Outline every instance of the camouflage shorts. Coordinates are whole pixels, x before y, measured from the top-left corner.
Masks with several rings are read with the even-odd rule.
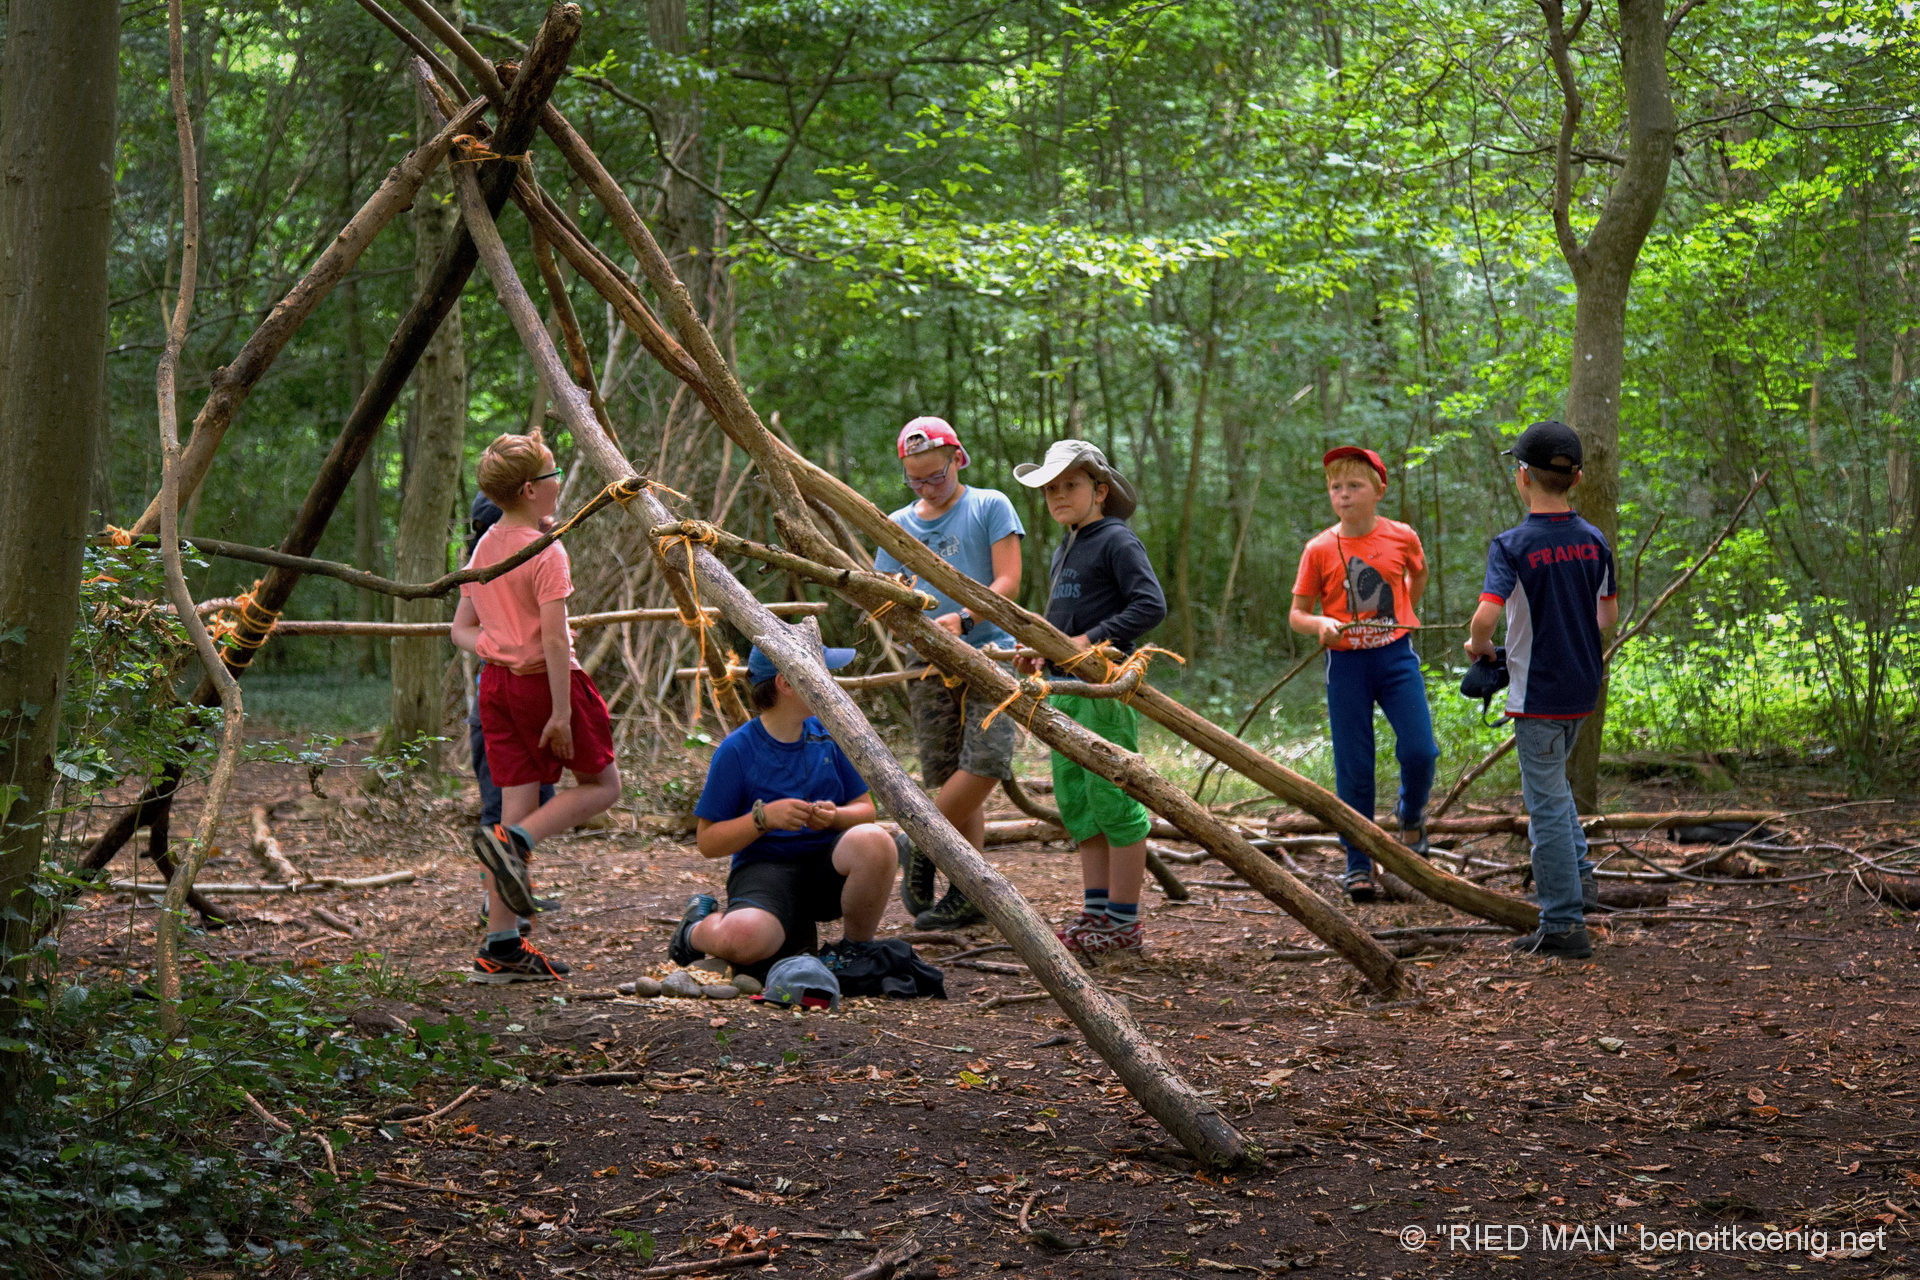
[[[992,701],[971,694],[965,685],[948,689],[938,676],[912,681],[908,686],[915,736],[925,786],[938,790],[956,770],[994,779],[1012,778],[1012,759],[1018,735],[1012,717],[1002,714],[983,730],[980,723],[992,708]]]

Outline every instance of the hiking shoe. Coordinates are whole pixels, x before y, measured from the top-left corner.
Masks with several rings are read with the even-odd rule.
[[[1083,910],[1075,921],[1061,929],[1055,931],[1056,938],[1071,952],[1079,953],[1083,952],[1082,942],[1088,933],[1107,927],[1108,917],[1103,913],[1096,915]]]
[[[947,892],[939,901],[916,916],[914,922],[916,928],[924,930],[951,930],[975,923],[985,918],[980,909],[969,901],[957,886],[950,886]]]
[[[1378,889],[1369,870],[1356,870],[1345,873],[1342,877],[1341,883],[1350,901],[1356,903],[1370,903],[1376,900]]]
[[[669,955],[672,962],[684,968],[703,958],[705,954],[694,947],[690,940],[690,935],[694,926],[718,910],[717,900],[710,894],[699,893],[689,898],[682,920],[670,942]]]
[[[476,857],[494,877],[496,886],[509,907],[520,917],[531,917],[539,912],[529,879],[525,857],[528,851],[521,846],[518,837],[501,824],[476,828],[472,838],[472,846]]]
[[[1581,875],[1581,889],[1583,913],[1598,913],[1601,909],[1596,879],[1591,874]]]
[[[471,984],[502,985],[526,982],[542,982],[562,980],[570,971],[570,967],[563,962],[549,958],[532,945],[522,941],[511,951],[500,953],[485,947],[476,957],[468,979]]]
[[[1534,932],[1513,940],[1508,947],[1517,954],[1580,959],[1592,956],[1592,947],[1588,932],[1584,926],[1576,926],[1561,932],[1549,932],[1543,928],[1537,928]]]
[[[1397,833],[1397,840],[1412,852],[1426,858],[1430,853],[1430,848],[1426,824],[1423,818],[1419,823],[1410,826],[1403,823]]]
[[[1107,925],[1089,930],[1081,936],[1079,951],[1090,957],[1107,958],[1124,954],[1138,954],[1144,950],[1144,929],[1138,920],[1123,926]]]
[[[926,912],[934,905],[935,878],[937,869],[931,859],[917,849],[903,831],[894,835],[898,862],[901,872],[900,896],[902,904],[910,915],[917,917]]]

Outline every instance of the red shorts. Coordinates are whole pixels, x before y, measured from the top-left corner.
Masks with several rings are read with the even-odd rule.
[[[563,761],[539,741],[553,710],[547,672],[521,676],[490,662],[482,671],[478,699],[488,767],[495,784],[501,787],[558,782],[564,769],[571,769],[577,778],[594,777],[614,761],[609,711],[593,680],[577,667],[570,672],[570,697],[573,758]]]

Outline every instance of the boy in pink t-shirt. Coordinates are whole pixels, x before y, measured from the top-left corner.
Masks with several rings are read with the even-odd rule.
[[[475,830],[472,847],[488,874],[488,934],[469,981],[494,984],[557,980],[570,970],[523,941],[517,920],[537,912],[526,862],[538,840],[570,829],[609,809],[621,795],[608,711],[596,687],[574,659],[565,600],[573,592],[566,550],[556,541],[522,564],[487,582],[465,584],[452,629],[453,643],[485,660],[478,700],[488,764],[502,795],[502,822]],[[540,526],[558,505],[560,472],[537,430],[529,435],[501,435],[484,451],[478,466],[478,484],[504,515],[476,544],[468,568],[483,568],[509,558],[542,536]],[[564,767],[573,770],[576,785],[540,805],[540,787],[557,782]]]

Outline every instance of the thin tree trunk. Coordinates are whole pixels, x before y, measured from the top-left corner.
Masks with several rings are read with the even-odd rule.
[[[1540,0],[1548,28],[1548,50],[1560,90],[1562,109],[1556,148],[1553,212],[1557,242],[1576,282],[1577,298],[1566,402],[1567,423],[1580,433],[1584,447],[1583,478],[1572,494],[1576,508],[1616,549],[1618,532],[1620,396],[1624,371],[1626,306],[1638,254],[1659,211],[1668,180],[1677,131],[1666,64],[1669,33],[1663,0],[1618,0],[1621,81],[1630,143],[1625,161],[1584,244],[1575,236],[1569,212],[1573,198],[1572,151],[1584,108],[1570,53],[1588,11],[1566,27],[1561,0]],[[1568,768],[1575,796],[1585,812],[1598,809],[1597,771],[1606,715],[1606,689],[1603,684],[1598,707],[1585,724]]]
[[[379,574],[380,492],[377,440],[370,446],[369,459],[357,472],[354,485],[355,563],[366,571]],[[366,371],[364,332],[357,281],[348,278],[341,287],[348,408],[357,403],[365,389]],[[353,158],[354,121],[350,112],[341,124],[343,203],[350,204],[356,183]],[[356,593],[356,617],[365,623],[382,620],[385,606],[377,594],[363,589]],[[374,676],[378,671],[377,644],[373,636],[363,636],[356,639],[358,669],[363,676]]]
[[[1197,629],[1195,623],[1191,584],[1191,550],[1193,521],[1204,454],[1205,420],[1216,349],[1215,336],[1209,332],[1199,379],[1186,478],[1179,521],[1175,557],[1175,600],[1180,619],[1182,652],[1188,655],[1195,654]]]
[[[117,0],[67,0],[59,5],[16,0],[10,6],[0,87],[0,441],[10,462],[0,482],[0,944],[0,1036],[14,1036],[18,1007],[14,1001],[38,922],[29,887],[44,854],[44,814],[55,783],[54,759],[69,648],[76,625],[91,476],[108,428],[105,366],[120,16]],[[31,1054],[0,1052],[0,1098],[17,1099],[20,1074],[30,1069]]]
[[[411,438],[394,549],[396,577],[409,581],[432,579],[447,571],[452,507],[460,486],[468,406],[467,383],[461,309],[456,300],[414,371],[415,399]],[[390,641],[392,695],[389,742],[404,743],[437,733],[443,722],[442,689],[450,648],[443,639],[403,637]],[[430,179],[415,202],[416,287],[427,288],[438,257],[452,238],[458,215],[449,179],[441,172]],[[403,623],[446,621],[449,609],[446,600],[396,601],[393,620]],[[425,122],[419,132],[429,137],[438,129]]]

